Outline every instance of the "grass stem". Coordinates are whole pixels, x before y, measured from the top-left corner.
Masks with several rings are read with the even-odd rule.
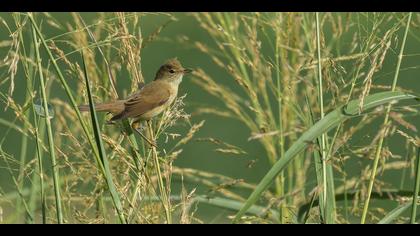
[[[321,143],[320,143],[322,166],[322,175],[323,179],[322,183],[323,193],[322,195],[324,204],[324,210],[326,223],[334,223],[335,214],[334,213],[334,199],[329,199],[328,197],[330,192],[332,197],[334,196],[333,191],[333,178],[331,165],[327,167],[326,136],[327,134],[323,133],[320,139]],[[318,81],[317,85],[318,89],[318,94],[320,113],[320,118],[323,119],[325,115],[324,111],[323,84],[322,72],[321,47],[320,31],[319,14],[318,12],[315,13],[316,19],[316,39],[317,45],[318,67]]]
[[[45,90],[45,84],[42,70],[41,59],[39,49],[40,44],[32,24],[32,30],[36,56],[36,58],[38,69],[42,99],[43,106],[46,124],[47,129],[47,133],[51,163],[53,178],[54,190],[56,206],[57,222],[62,225],[63,221],[63,217],[61,199],[60,192],[59,175],[59,171],[56,159],[55,151],[54,142],[51,123],[51,119],[49,113],[47,100],[47,96]]]
[[[167,195],[167,193],[165,189],[161,172],[160,167],[159,160],[157,154],[156,147],[152,146],[151,147],[152,155],[153,157],[157,175],[158,175],[158,183],[161,195],[162,203],[165,210],[166,217],[168,225],[172,223],[171,211],[170,200]],[[154,133],[153,130],[152,125],[150,121],[147,121],[148,128],[150,136],[151,142],[155,141]]]
[[[417,154],[416,175],[413,193],[412,208],[411,214],[410,223],[413,224],[416,222],[416,217],[417,211],[416,213],[417,207],[418,196],[420,189],[420,149],[418,146],[417,150]]]

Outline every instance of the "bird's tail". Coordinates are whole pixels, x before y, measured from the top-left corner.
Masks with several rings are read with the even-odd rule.
[[[121,113],[124,109],[124,100],[118,100],[116,101],[103,103],[95,104],[95,110],[98,112],[109,112],[115,114]],[[79,108],[80,112],[89,112],[90,110],[90,109],[89,105],[81,105],[77,108]]]

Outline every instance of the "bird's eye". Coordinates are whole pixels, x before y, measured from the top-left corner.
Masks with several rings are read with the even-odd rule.
[[[168,71],[172,74],[176,72],[172,69]]]

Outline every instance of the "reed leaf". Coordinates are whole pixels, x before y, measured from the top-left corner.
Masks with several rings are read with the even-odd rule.
[[[235,217],[234,222],[238,221],[249,208],[258,200],[261,195],[270,185],[276,177],[288,164],[293,158],[307,147],[309,142],[313,141],[323,133],[327,132],[348,119],[357,116],[359,111],[358,106],[359,100],[357,99],[349,102],[347,106],[341,106],[328,114],[316,123],[300,136],[300,138],[286,151],[285,155],[279,159],[267,173],[259,183],[256,188],[247,199],[244,205]],[[396,91],[398,92],[381,92],[366,97],[363,108],[365,110],[369,109],[395,101],[411,99],[419,99],[415,96],[407,93]]]

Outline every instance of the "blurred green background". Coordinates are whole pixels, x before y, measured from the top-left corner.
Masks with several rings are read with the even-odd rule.
[[[213,115],[195,115],[194,110],[204,104],[221,107],[220,101],[209,95],[190,81],[191,77],[186,77],[181,85],[179,94],[188,93],[185,102],[187,112],[193,114],[191,121],[196,123],[202,120],[206,120],[205,124],[194,138],[207,137],[216,138],[244,149],[250,155],[240,156],[219,153],[214,151],[215,145],[207,143],[192,141],[186,145],[174,165],[189,168],[223,174],[234,178],[243,179],[247,182],[257,183],[269,168],[264,150],[257,141],[247,141],[251,133],[246,126],[232,119],[218,117]],[[152,80],[158,67],[169,58],[178,57],[185,67],[202,68],[219,82],[229,85],[234,85],[232,78],[213,63],[208,56],[187,44],[179,44],[175,39],[180,36],[187,36],[191,42],[201,42],[212,45],[212,41],[208,34],[201,28],[195,18],[187,13],[173,13],[178,20],[171,23],[163,29],[157,40],[150,43],[142,51],[142,66],[143,74],[147,82]],[[408,38],[405,53],[410,56],[404,57],[398,86],[420,93],[420,30],[418,26],[412,28]],[[19,159],[21,135],[13,130],[9,131],[7,127],[0,125],[0,139],[7,132],[9,132],[2,146],[7,153],[11,154],[17,159]],[[387,57],[382,70],[375,78],[374,84],[390,85],[393,77],[398,51],[391,51]],[[201,204],[198,211],[198,217],[209,223],[214,222],[226,222],[225,215],[233,213],[226,210]],[[141,24],[143,36],[147,36],[169,19],[165,15],[147,15],[141,18]],[[364,145],[370,141],[382,120],[378,120],[361,134],[359,133],[350,140],[355,145]],[[6,193],[15,189],[9,174],[4,168],[4,164],[0,160],[0,189]],[[346,170],[352,175],[358,175],[369,161],[353,156],[353,160],[346,162]],[[392,152],[399,155],[405,155],[404,140],[399,136],[395,136],[387,140]],[[18,71],[15,82],[17,86],[14,96],[18,102],[23,102],[25,88],[19,85],[25,83],[22,72]],[[63,25],[75,23],[68,13],[50,13]],[[399,173],[388,172],[379,178],[395,185],[399,185]],[[117,82],[119,91],[127,90],[131,82],[123,75],[118,75]],[[47,38],[63,33],[63,31],[44,25],[43,32]],[[58,89],[53,89],[50,97],[58,97],[68,101],[61,87],[57,82],[53,84]],[[10,109],[6,110],[1,106],[0,117],[6,120],[13,121],[15,115]],[[187,184],[188,191],[197,187],[197,193],[207,194],[210,189],[196,184]],[[97,13],[81,13],[87,24],[95,22]],[[5,27],[0,26],[0,41],[9,40],[9,34]],[[9,13],[0,13],[0,17],[13,26]],[[0,80],[0,91],[6,94],[9,83],[2,84]],[[308,178],[308,188],[312,188],[316,183],[315,179]],[[1,47],[0,52],[1,59],[7,53],[8,47]],[[420,122],[417,116],[409,120],[418,127]],[[343,47],[350,47],[351,37],[347,41],[342,43]],[[69,60],[80,60],[79,54],[75,54]],[[0,75],[4,75],[6,68],[0,67]],[[251,161],[256,161],[252,168],[247,167]],[[186,133],[187,127],[180,127],[181,132]],[[397,203],[384,206],[388,208],[395,207]],[[404,29],[400,29],[399,34],[401,39]],[[314,176],[314,170],[310,168],[311,172],[309,176]],[[31,142],[29,151],[35,146]],[[328,40],[328,30],[325,31]],[[418,19],[417,13],[413,18]],[[250,193],[243,193],[245,197]],[[175,186],[174,191],[179,191]],[[111,62],[114,58],[108,58]]]

